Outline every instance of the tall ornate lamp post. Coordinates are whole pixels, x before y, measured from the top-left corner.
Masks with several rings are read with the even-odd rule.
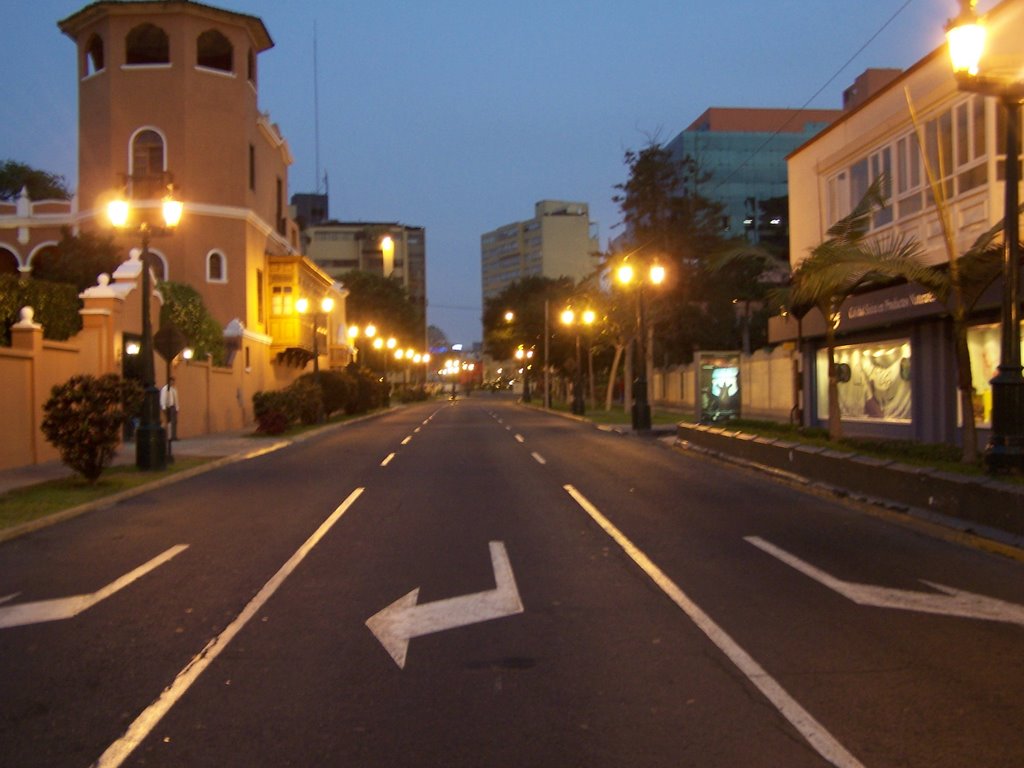
[[[141,291],[142,335],[140,350],[144,391],[143,408],[140,426],[136,431],[136,466],[141,470],[163,470],[167,465],[166,432],[160,420],[159,392],[155,384],[154,337],[150,313],[151,286],[149,244],[152,237],[170,234],[180,222],[184,205],[173,196],[173,185],[167,184],[167,193],[160,205],[161,222],[156,225],[140,214],[142,207],[133,207],[127,198],[120,198],[109,202],[107,211],[110,222],[118,230],[134,230],[141,238],[141,249],[140,260],[142,268]]]
[[[523,381],[523,392],[522,401],[526,403],[531,402],[531,394],[529,384],[529,371],[532,358],[534,353],[532,349],[526,350],[523,345],[520,345],[515,352],[515,356],[518,362],[522,365]]]
[[[991,434],[985,450],[985,462],[990,472],[1024,471],[1024,378],[1022,374],[1020,346],[1019,253],[1019,209],[1021,104],[1024,99],[1024,81],[1017,75],[1002,77],[982,72],[981,61],[985,48],[985,29],[973,10],[977,0],[961,0],[961,13],[947,25],[947,39],[954,73],[960,89],[998,98],[1005,112],[1006,135],[1003,288],[1001,319],[1001,354],[996,376],[991,380],[992,398]]]
[[[665,268],[656,262],[650,266],[646,275],[639,275],[629,262],[624,262],[615,271],[616,280],[624,286],[629,287],[636,283],[636,306],[637,346],[636,362],[637,374],[634,383],[634,401],[632,407],[632,428],[638,431],[651,430],[651,413],[648,396],[646,349],[646,339],[647,331],[644,286],[648,283],[655,286],[662,284],[666,276]]]
[[[581,354],[581,338],[580,325],[591,326],[595,320],[595,313],[591,310],[584,310],[578,317],[574,309],[568,308],[561,313],[560,320],[566,326],[575,327],[575,357],[576,365],[573,388],[572,413],[579,415],[585,415],[585,398],[583,382],[583,370]]]
[[[334,307],[334,299],[328,296],[322,298],[319,305],[319,311],[312,312],[312,341],[313,371],[315,375],[319,376],[319,338],[320,318],[323,317],[327,332],[330,333],[329,322],[329,316]],[[296,301],[296,308],[300,315],[306,315],[312,306],[308,298],[302,297]]]

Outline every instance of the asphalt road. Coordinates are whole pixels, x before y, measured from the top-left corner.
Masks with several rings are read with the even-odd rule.
[[[169,486],[0,546],[0,766],[616,766],[1020,766],[1024,761],[1024,583],[1021,564],[930,538],[738,469],[680,454],[651,439],[619,435],[486,396],[413,406]]]

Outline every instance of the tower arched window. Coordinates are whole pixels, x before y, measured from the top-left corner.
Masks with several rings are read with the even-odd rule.
[[[165,149],[164,138],[154,129],[144,129],[135,134],[132,140],[131,151],[131,188],[132,196],[138,198],[155,198],[162,197],[164,193]]]
[[[104,45],[103,40],[100,36],[94,34],[90,39],[85,50],[85,75],[88,76],[101,71],[105,68]]]
[[[164,30],[150,23],[144,23],[133,28],[126,37],[126,65],[170,64],[169,51],[169,38]]]
[[[227,283],[227,264],[226,259],[223,253],[217,250],[213,250],[207,256],[206,268],[207,276],[207,282],[216,283]]]
[[[209,68],[227,72],[233,72],[233,48],[227,37],[217,30],[211,29],[200,34],[197,41],[197,66]]]

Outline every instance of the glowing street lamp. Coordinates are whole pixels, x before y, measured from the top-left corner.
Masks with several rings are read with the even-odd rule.
[[[329,316],[334,307],[334,300],[330,297],[322,297],[319,306],[319,312],[315,311],[312,314],[312,341],[313,371],[315,375],[319,376],[319,350],[318,346],[319,328],[319,320],[322,314],[329,333]],[[308,313],[311,307],[309,300],[302,296],[296,302],[296,308],[300,315],[304,315]]]
[[[947,25],[947,38],[953,71],[960,89],[998,98],[1005,112],[1005,131],[1006,157],[1005,168],[1003,294],[1001,314],[1001,354],[996,376],[991,380],[992,410],[990,437],[985,449],[985,461],[989,472],[1024,471],[1024,378],[1022,374],[1020,342],[1019,261],[1019,165],[1021,122],[1021,104],[1024,99],[1024,80],[996,77],[982,72],[981,63],[985,46],[985,28],[975,14],[975,0],[961,0],[960,14]]]
[[[154,340],[150,311],[151,290],[151,256],[149,245],[151,238],[171,234],[181,221],[184,205],[174,197],[173,184],[168,184],[166,196],[162,199],[160,208],[162,223],[154,224],[143,216],[136,224],[134,217],[143,208],[134,205],[126,198],[118,198],[109,203],[107,209],[108,218],[115,229],[135,232],[141,239],[140,263],[142,268],[141,291],[142,333],[139,351],[141,357],[144,394],[141,422],[135,434],[136,448],[136,466],[141,470],[163,470],[167,463],[167,448],[166,431],[160,422],[159,392],[155,383]]]
[[[520,344],[515,353],[515,356],[522,366],[523,380],[523,393],[522,400],[527,403],[531,402],[531,395],[529,383],[529,372],[531,363],[534,353],[533,349],[527,350]]]
[[[651,429],[651,413],[648,396],[646,348],[646,313],[644,287],[646,283],[657,287],[666,280],[666,268],[656,261],[649,268],[646,275],[640,276],[629,262],[622,262],[615,271],[616,280],[625,287],[637,286],[636,320],[637,332],[636,377],[634,381],[634,399],[631,416],[633,429],[639,431]]]
[[[585,401],[583,381],[583,372],[581,352],[581,337],[579,325],[589,326],[595,321],[596,315],[593,310],[586,310],[577,317],[576,311],[568,307],[561,314],[560,319],[565,326],[575,326],[575,339],[576,365],[573,388],[572,413],[579,415],[585,415]]]

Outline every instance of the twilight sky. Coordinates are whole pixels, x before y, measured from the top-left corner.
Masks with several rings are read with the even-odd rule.
[[[393,221],[427,228],[429,322],[442,328],[454,343],[480,340],[480,235],[503,224],[532,217],[534,202],[545,198],[585,201],[598,225],[602,247],[618,233],[619,211],[611,201],[614,185],[626,180],[623,151],[644,146],[653,138],[666,143],[710,106],[840,108],[842,91],[867,67],[907,67],[942,43],[944,23],[958,10],[955,0],[721,0],[699,3],[689,0],[427,0],[206,0],[207,4],[262,17],[276,45],[260,57],[260,105],[282,129],[296,159],[290,171],[290,194],[316,188],[313,41],[315,24],[318,39],[320,168],[329,175],[331,216],[335,219]],[[55,24],[88,4],[85,0],[0,0],[0,159],[12,159],[63,175],[73,188],[77,172],[77,95],[73,46]],[[989,10],[995,0],[981,1],[979,11]]]

